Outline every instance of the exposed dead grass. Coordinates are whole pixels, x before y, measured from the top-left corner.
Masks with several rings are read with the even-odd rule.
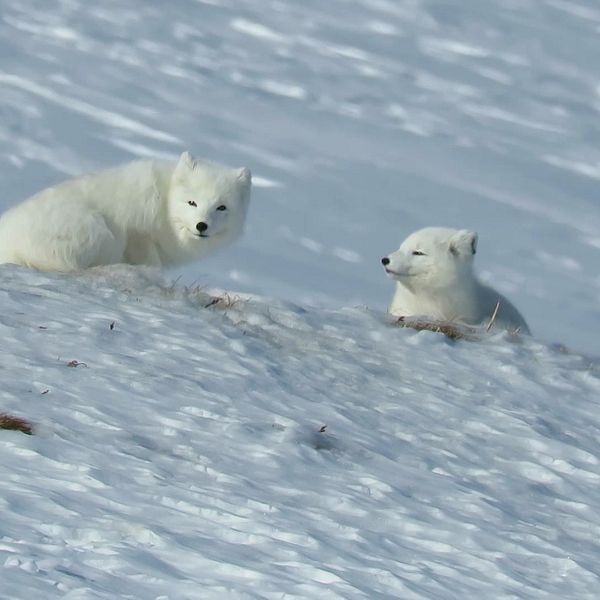
[[[163,294],[168,297],[184,297],[194,304],[203,308],[209,308],[219,310],[226,310],[234,307],[245,301],[237,296],[226,293],[219,296],[215,296],[207,293],[201,285],[177,286],[179,280],[177,279],[168,287],[162,288]]]
[[[464,339],[470,341],[477,341],[482,339],[485,335],[490,333],[496,322],[501,303],[498,301],[495,306],[493,311],[487,324],[479,326],[471,326],[454,322],[446,321],[419,319],[415,319],[408,317],[400,317],[395,320],[393,324],[400,327],[406,327],[414,329],[418,331],[426,330],[444,334],[447,337],[454,340],[459,340]],[[511,340],[517,341],[521,340],[519,328],[508,332]]]
[[[494,324],[496,320],[500,306],[500,301],[498,300],[496,304],[490,319],[486,327],[486,331],[490,331]]]
[[[22,418],[9,415],[4,413],[0,413],[0,429],[20,431],[28,435],[33,435],[33,426],[26,420]]]
[[[461,340],[476,341],[481,339],[481,333],[477,328],[450,322],[433,320],[429,321],[422,319],[408,319],[404,317],[400,317],[392,323],[398,327],[411,328],[420,331],[425,330],[440,333],[453,340]]]
[[[241,298],[237,296],[233,296],[228,293],[226,293],[221,296],[211,296],[209,301],[205,305],[204,303],[204,308],[211,308],[224,310],[235,307],[242,302]]]
[[[455,340],[480,341],[493,333],[492,329],[495,323],[499,307],[498,303],[489,321],[486,325],[476,326],[467,325],[454,322],[422,319],[416,319],[401,317],[393,321],[392,325],[405,328],[410,328],[420,331],[425,330],[443,334],[450,339]],[[509,341],[518,342],[522,341],[521,331],[518,329],[506,331]]]

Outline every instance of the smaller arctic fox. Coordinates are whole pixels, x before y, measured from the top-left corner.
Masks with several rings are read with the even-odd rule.
[[[60,271],[65,272],[118,263],[164,266],[180,264],[201,258],[238,238],[242,233],[250,197],[251,175],[247,168],[235,169],[195,160],[185,151],[176,162],[141,160],[74,179],[44,190],[5,212],[0,218],[0,263],[12,263],[44,271]]]
[[[381,259],[387,274],[397,281],[395,294],[389,309],[392,315],[400,317],[424,317],[436,320],[473,325],[489,324],[498,302],[499,306],[492,326],[528,334],[529,329],[524,319],[517,309],[497,291],[481,283],[473,272],[473,258],[476,252],[478,237],[476,232],[437,227],[428,227],[415,232],[405,240],[397,251]]]

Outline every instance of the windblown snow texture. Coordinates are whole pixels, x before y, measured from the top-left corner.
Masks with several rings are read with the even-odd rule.
[[[113,267],[69,277],[0,266],[0,411],[31,420],[35,435],[0,431],[0,599],[179,600],[238,598],[441,599],[597,599],[600,595],[600,418],[597,350],[600,252],[598,78],[600,11],[581,0],[467,3],[456,0],[205,1],[83,3],[2,0],[0,15],[0,210],[65,177],[147,156],[175,158],[184,148],[216,162],[251,166],[255,184],[246,235],[230,250],[175,273]],[[472,229],[481,235],[476,265],[483,278],[509,297],[529,321],[535,337],[518,342],[500,334],[478,343],[450,342],[440,335],[391,327],[384,313],[394,289],[378,262],[412,231],[429,224]],[[230,292],[227,304],[204,309],[216,288]]]

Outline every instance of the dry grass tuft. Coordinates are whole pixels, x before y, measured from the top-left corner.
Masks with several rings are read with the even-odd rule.
[[[399,327],[410,328],[420,331],[425,330],[443,334],[450,339],[455,340],[461,340],[476,341],[481,339],[477,328],[467,326],[445,321],[428,321],[421,319],[408,319],[404,317],[399,317],[393,324]]]
[[[33,427],[28,421],[24,419],[19,417],[15,417],[4,413],[0,413],[0,429],[20,431],[28,435],[33,435]]]
[[[220,296],[214,296],[206,292],[204,288],[200,285],[191,285],[177,286],[179,280],[177,279],[168,287],[162,288],[162,293],[168,297],[183,297],[192,303],[203,308],[208,308],[220,310],[226,310],[235,306],[244,301],[242,298],[226,293]]]
[[[404,317],[400,317],[392,323],[399,327],[406,327],[414,329],[418,331],[426,330],[443,334],[450,339],[456,340],[480,341],[490,333],[496,322],[501,303],[498,301],[487,324],[479,326],[473,326],[454,322],[433,320],[415,319]],[[507,331],[510,340],[516,342],[522,341],[521,333],[519,329]]]
[[[233,307],[241,303],[242,299],[237,296],[233,296],[227,293],[226,293],[221,296],[215,296],[210,298],[209,302],[204,305],[204,308],[211,308],[225,310]]]
[[[490,319],[487,325],[486,330],[488,332],[490,331],[494,324],[496,320],[500,306],[500,301],[498,300],[496,304]]]

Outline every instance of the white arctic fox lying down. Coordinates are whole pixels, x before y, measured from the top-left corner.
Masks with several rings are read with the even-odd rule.
[[[142,160],[74,179],[44,190],[9,210],[0,217],[0,263],[12,263],[47,271],[70,271],[117,263],[140,264],[158,266],[182,263],[198,259],[231,242],[241,235],[250,198],[251,178],[249,169],[234,169],[194,160],[186,151],[176,163]]]
[[[524,319],[515,307],[498,292],[478,281],[473,271],[473,258],[476,251],[478,236],[472,231],[433,227],[428,227],[411,234],[401,245],[397,251],[382,259],[386,273],[397,281],[395,294],[389,309],[390,314],[400,317],[426,317],[431,319],[477,325],[489,322],[499,301],[499,308],[493,326],[529,334],[529,329]]]

